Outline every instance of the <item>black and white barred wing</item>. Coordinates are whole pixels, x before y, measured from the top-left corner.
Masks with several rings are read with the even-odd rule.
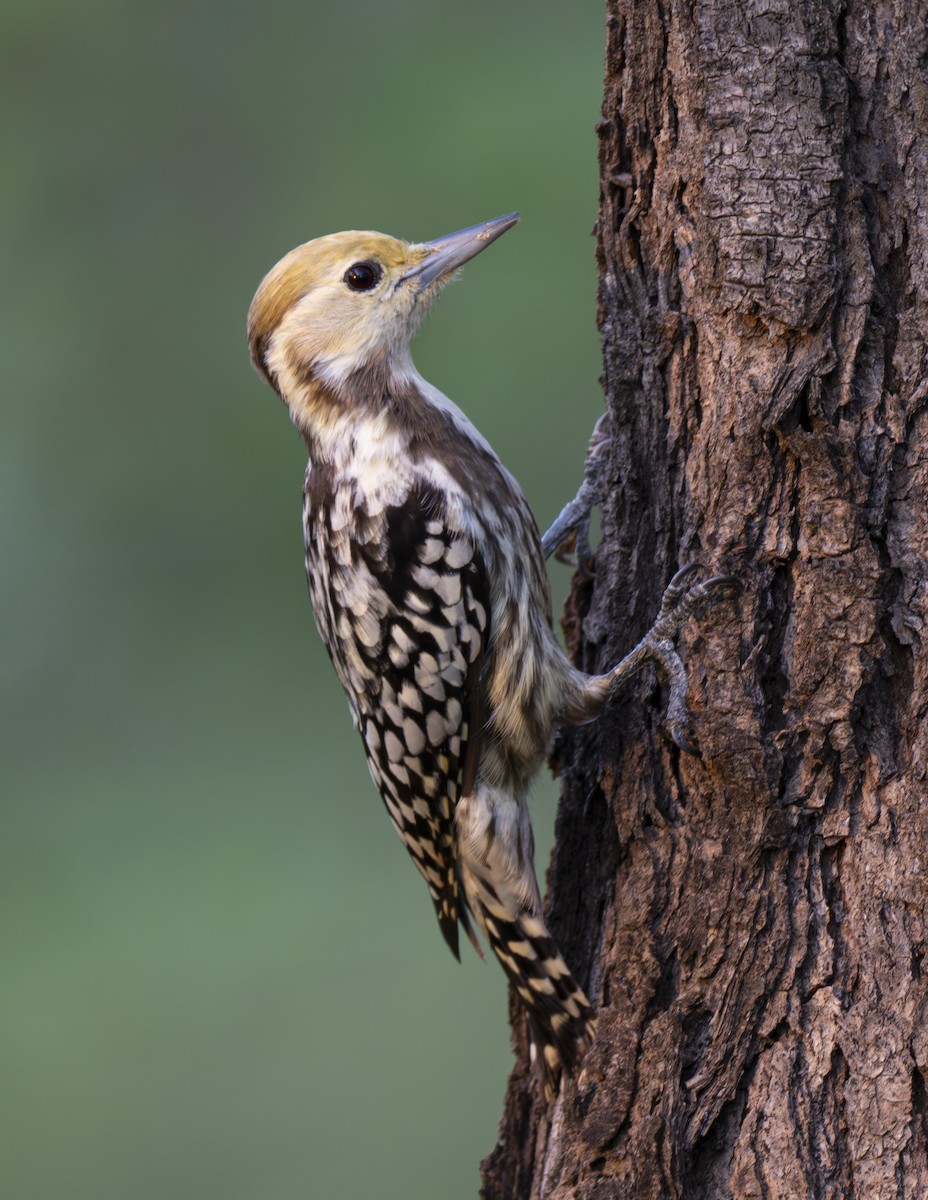
[[[470,933],[458,866],[453,815],[464,785],[474,778],[482,720],[480,672],[488,630],[489,599],[486,575],[472,539],[448,526],[439,494],[423,489],[412,491],[402,503],[372,514],[360,506],[353,508],[349,541],[335,559],[349,557],[342,570],[333,560],[328,586],[331,624],[338,636],[327,644],[355,710],[355,720],[365,744],[370,771],[396,829],[429,888],[443,935],[454,953],[458,955],[458,922]],[[338,543],[338,507],[332,511],[329,535]]]

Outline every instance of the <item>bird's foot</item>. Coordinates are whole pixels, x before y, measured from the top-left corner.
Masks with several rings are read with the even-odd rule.
[[[608,414],[602,414],[594,427],[584,463],[584,478],[576,495],[564,508],[542,538],[542,548],[546,560],[553,554],[560,561],[573,566],[587,567],[593,557],[589,542],[589,529],[592,508],[601,503],[605,490],[605,475],[611,438]]]
[[[674,642],[686,620],[717,598],[718,593],[732,585],[735,581],[729,576],[717,576],[698,582],[693,578],[698,566],[690,564],[676,573],[665,590],[659,612],[651,627],[635,648],[609,672],[588,679],[581,692],[575,716],[581,722],[593,718],[622,683],[636,674],[649,662],[654,663],[670,688],[665,723],[673,742],[683,751],[698,754],[698,749],[688,737],[688,719],[686,706],[687,680],[685,667]]]
[[[731,587],[735,580],[728,576],[715,576],[703,581],[693,580],[698,564],[689,564],[676,572],[664,592],[660,609],[651,628],[633,652],[642,651],[641,664],[651,659],[667,681],[670,691],[665,719],[665,725],[674,743],[685,752],[697,754],[698,749],[688,736],[688,718],[686,706],[687,680],[685,666],[673,642],[685,621],[714,601],[722,590]]]

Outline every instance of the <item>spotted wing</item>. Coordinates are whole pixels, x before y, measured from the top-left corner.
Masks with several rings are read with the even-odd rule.
[[[356,720],[366,748],[370,770],[395,827],[428,886],[443,934],[453,952],[458,955],[458,921],[470,933],[464,899],[459,890],[454,814],[465,776],[474,777],[482,719],[479,679],[488,630],[489,601],[486,574],[473,540],[453,528],[447,519],[440,494],[422,486],[372,519],[357,511],[351,568],[351,588],[366,595],[366,603],[340,595],[338,578],[331,581],[338,608],[352,610],[351,625],[358,631],[353,647],[357,679],[365,679],[358,698]]]

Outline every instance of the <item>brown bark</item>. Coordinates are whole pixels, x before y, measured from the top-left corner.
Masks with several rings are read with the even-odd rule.
[[[578,661],[589,671],[614,663],[647,628],[673,569],[689,560],[738,577],[739,589],[689,625],[682,642],[690,679],[689,706],[702,757],[681,754],[660,735],[661,689],[645,678],[592,727],[562,735],[558,753],[565,781],[548,896],[552,929],[599,1010],[600,1031],[580,1074],[548,1109],[532,1087],[517,1014],[515,1066],[497,1147],[484,1164],[485,1200],[536,1199],[924,1200],[928,1193],[928,981],[923,973],[928,897],[928,673],[923,649],[928,563],[928,10],[914,0],[610,0],[598,236],[605,389],[613,426],[611,482],[593,581],[576,580],[570,604]]]

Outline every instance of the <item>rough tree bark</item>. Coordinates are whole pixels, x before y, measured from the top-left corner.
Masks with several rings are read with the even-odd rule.
[[[609,666],[645,632],[674,568],[691,560],[739,579],[738,591],[689,624],[683,642],[690,680],[689,706],[702,757],[683,755],[660,734],[662,689],[646,677],[593,726],[562,736],[556,751],[565,783],[548,895],[552,928],[599,1010],[599,1034],[580,1075],[548,1110],[531,1085],[520,1015],[514,1013],[517,1057],[497,1147],[484,1164],[485,1200],[605,1198],[921,1200],[928,1196],[928,969],[924,965],[928,895],[928,669],[923,649],[928,596],[928,10],[913,0],[610,0],[598,233],[605,392],[614,430],[609,494],[593,578],[575,578],[566,627],[578,660],[588,671]]]

